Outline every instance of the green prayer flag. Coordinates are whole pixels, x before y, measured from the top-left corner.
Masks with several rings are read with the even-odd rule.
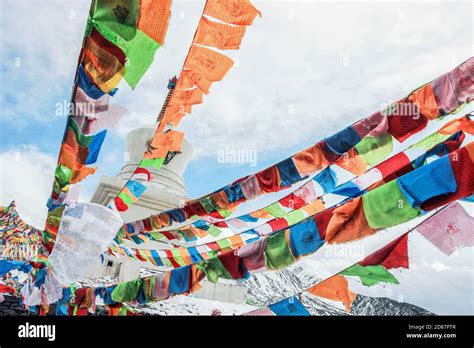
[[[120,47],[125,53],[127,60],[125,65],[126,67],[124,78],[133,90],[153,62],[155,53],[161,45],[141,31],[137,29],[137,34],[132,40],[124,42]]]
[[[390,182],[371,191],[370,191],[362,196],[364,214],[370,227],[375,228],[385,228],[397,225],[410,220],[414,218],[420,214],[419,209],[412,207],[400,189],[396,180]]]
[[[120,197],[126,205],[129,206],[133,205],[134,202],[133,201],[132,197],[131,197],[123,192],[120,192],[118,195],[119,199]]]
[[[171,252],[174,260],[181,266],[185,266],[185,263],[182,256],[181,255],[178,250],[171,249]]]
[[[156,241],[160,241],[165,238],[161,232],[148,232],[148,233],[152,239]]]
[[[339,273],[339,274],[349,276],[358,276],[364,286],[372,286],[379,283],[390,283],[399,284],[399,282],[395,276],[394,276],[387,270],[381,265],[366,266],[364,267],[357,263],[349,268]]]
[[[44,230],[42,234],[43,242],[43,243],[47,244],[51,241],[53,242],[55,241],[55,237],[50,233],[48,231]]]
[[[140,14],[140,0],[96,0],[95,7],[92,18],[93,22],[100,23],[106,27],[117,36],[125,40],[132,40],[136,35],[138,19]],[[107,37],[107,39],[118,46],[117,42],[111,41],[116,38],[113,35],[111,38]]]
[[[292,265],[295,259],[292,254],[289,245],[286,240],[286,236],[287,230],[268,236],[267,243],[265,249],[265,256],[266,266],[270,269],[279,269]]]
[[[293,225],[304,220],[305,218],[304,212],[300,210],[295,210],[289,213],[284,217],[287,222],[289,226]]]
[[[220,235],[222,231],[218,228],[213,225],[210,225],[208,231],[207,229],[207,233],[214,237],[216,237]]]
[[[391,153],[393,149],[393,138],[390,133],[386,133],[378,137],[366,137],[362,139],[359,143],[355,145],[356,150],[366,163],[373,166],[378,164],[387,158]]]
[[[137,29],[136,34],[131,40],[125,40],[113,32],[106,26],[98,22],[94,22],[94,25],[107,40],[113,43],[123,51],[126,57],[125,70],[124,78],[133,90],[153,61],[155,53],[160,46],[161,45],[141,31]]]
[[[443,142],[448,139],[451,135],[449,134],[441,134],[437,132],[430,135],[413,145],[412,148],[419,148],[424,150],[428,150],[440,143]]]
[[[128,282],[120,283],[115,287],[111,294],[112,300],[118,302],[128,302],[132,301],[136,299],[139,291],[142,284],[142,279],[136,279]]]
[[[232,244],[229,239],[225,238],[225,239],[218,240],[217,243],[219,246],[219,247],[223,249],[231,246]]]
[[[218,206],[211,197],[205,197],[201,199],[199,201],[206,211],[208,213],[210,213],[214,211],[218,208]]]
[[[139,167],[152,167],[156,169],[159,169],[163,164],[165,159],[163,158],[159,158],[149,159],[145,158],[140,162]]]
[[[222,217],[226,218],[232,214],[234,212],[231,210],[227,210],[219,208],[217,208],[217,212],[219,212],[219,213]]]
[[[280,204],[277,202],[274,203],[264,208],[264,210],[270,214],[272,216],[276,218],[282,217],[286,215],[286,212],[282,209]]]
[[[227,270],[222,263],[218,258],[213,258],[200,262],[196,264],[198,268],[204,272],[207,278],[211,282],[216,283],[219,278],[229,279],[233,279]]]
[[[67,167],[62,165],[58,165],[55,172],[55,180],[56,178],[58,184],[62,187],[67,186],[70,182],[71,177],[72,173],[72,170]]]

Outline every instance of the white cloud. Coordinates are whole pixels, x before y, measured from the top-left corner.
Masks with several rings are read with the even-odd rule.
[[[2,28],[0,32],[2,71],[2,92],[0,100],[2,104],[2,116],[4,120],[12,122],[20,129],[24,127],[31,127],[31,121],[43,123],[48,123],[57,118],[55,114],[56,104],[62,104],[69,101],[77,58],[80,51],[83,34],[87,16],[88,1],[45,1],[40,4],[35,1],[9,1],[1,2],[2,12]]]
[[[449,270],[453,269],[452,268],[446,265],[439,261],[434,261],[430,266],[432,267],[430,268],[436,272],[441,272]]]
[[[0,153],[0,205],[7,205],[15,199],[20,216],[28,223],[33,225],[38,228],[43,228],[47,213],[46,202],[51,192],[53,175],[56,164],[56,158],[50,155],[42,153],[34,146],[30,145],[24,145]]]
[[[253,149],[258,151],[261,157],[279,151],[281,159],[291,154],[289,149],[314,142],[367,115],[389,101],[401,97],[409,91],[457,65],[472,54],[470,2],[400,2],[394,3],[301,1],[255,1],[262,14],[248,30],[240,51],[225,52],[239,62],[222,82],[215,83],[203,104],[195,106],[193,114],[183,121],[182,127],[195,149],[195,158],[205,155],[215,156],[215,150],[227,147]],[[43,1],[39,17],[34,1],[26,0],[18,2],[8,1],[3,4],[6,22],[2,25],[4,52],[17,49],[24,54],[24,72],[17,76],[8,65],[6,77],[16,83],[18,77],[27,78],[22,89],[15,90],[16,106],[5,110],[5,115],[23,127],[32,116],[46,121],[55,115],[43,112],[41,106],[53,111],[52,105],[45,105],[44,89],[49,95],[68,96],[74,66],[79,50],[89,1]],[[113,102],[126,106],[130,110],[117,127],[122,136],[135,127],[154,122],[166,94],[167,79],[179,71],[191,41],[204,2],[176,0],[174,4],[171,23],[165,47],[159,50],[152,66],[133,93],[124,83]],[[5,64],[12,64],[9,56]]]

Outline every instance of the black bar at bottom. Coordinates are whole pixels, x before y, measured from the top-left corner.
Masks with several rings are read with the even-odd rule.
[[[276,344],[292,346],[303,344],[317,345],[318,343],[333,344],[361,344],[368,345],[395,344],[436,345],[440,344],[473,346],[474,338],[473,316],[382,317],[353,317],[349,316],[339,317],[293,317],[189,316],[99,317],[30,317],[0,317],[0,344],[2,348],[11,345],[49,345],[59,344],[78,345],[137,344],[137,343],[202,345],[219,344]],[[54,340],[52,340],[51,327],[32,328],[33,325],[54,325]],[[27,336],[43,333],[43,337],[18,337],[28,331]]]

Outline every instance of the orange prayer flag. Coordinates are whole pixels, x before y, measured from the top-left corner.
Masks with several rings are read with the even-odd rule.
[[[338,243],[342,243],[357,240],[369,235],[376,233],[368,224],[363,211],[363,206],[361,197],[357,197],[337,207],[333,212],[326,231],[325,238],[329,244]]]
[[[316,144],[293,156],[293,161],[300,175],[301,174],[309,174],[314,172],[317,170],[327,167],[329,163],[325,157],[323,152],[321,149],[319,144]]]
[[[228,209],[229,205],[229,200],[225,192],[226,191],[218,191],[210,196],[213,201],[217,204],[219,208],[224,209]]]
[[[230,237],[229,236],[229,241],[230,241],[232,246],[235,247],[242,245],[244,243],[242,238],[240,234],[236,234],[238,235],[234,235]]]
[[[191,231],[192,229],[193,234],[199,238],[204,238],[208,236],[209,235],[207,231],[197,228],[193,226],[192,225]]]
[[[169,216],[168,214],[159,214],[158,219],[157,219],[161,225],[160,224],[160,228],[164,226],[169,225],[170,221]]]
[[[138,29],[143,32],[155,41],[162,45],[164,44],[164,39],[166,35],[168,28],[171,15],[171,0],[140,0],[140,14],[138,20]]]
[[[179,89],[192,89],[190,88],[198,87],[203,93],[208,94],[211,86],[212,82],[208,80],[200,74],[190,70],[183,70],[180,75],[176,88]]]
[[[438,133],[445,135],[449,135],[453,134],[458,131],[461,130],[469,134],[474,135],[474,121],[472,121],[467,117],[461,117],[463,118],[453,120],[449,122],[438,131]]]
[[[61,152],[66,151],[70,153],[75,155],[75,157],[80,164],[86,163],[85,162],[88,156],[88,149],[78,144],[77,141],[76,134],[69,128],[68,128],[64,142],[61,147]],[[67,168],[73,169],[73,167],[69,167]]]
[[[249,0],[207,0],[204,10],[204,14],[215,18],[227,23],[239,25],[251,25],[257,15],[261,15],[261,13],[251,4]]]
[[[267,211],[263,209],[260,209],[253,212],[249,213],[249,215],[255,218],[271,218],[272,216]]]
[[[189,253],[186,248],[180,248],[179,247],[178,252],[182,258],[185,265],[189,265],[193,263],[193,262]]]
[[[80,167],[80,165],[77,160],[77,153],[75,153],[71,150],[67,144],[62,144],[61,149],[59,157],[59,163],[64,166],[72,170],[78,167]]]
[[[367,163],[363,159],[359,154],[355,148],[351,148],[349,151],[338,158],[335,163],[338,166],[356,175],[361,175],[365,173],[368,167]]]
[[[328,299],[342,302],[345,306],[347,312],[349,312],[352,304],[357,295],[348,289],[349,287],[347,279],[340,275],[335,275],[307,290],[307,292],[311,293],[312,295]]]
[[[91,168],[84,166],[80,167],[82,168],[74,169],[72,172],[70,183],[73,184],[77,183],[81,181],[86,177],[90,175],[95,173],[96,169],[95,168]]]
[[[176,151],[180,151],[182,141],[184,137],[184,133],[177,131],[170,131],[166,133],[156,133],[151,141],[150,145],[151,149],[145,153],[145,158],[165,158],[168,152]]]
[[[431,83],[428,83],[415,91],[408,97],[408,101],[409,100],[416,104],[420,111],[422,115],[430,119],[436,119],[440,114],[439,108],[434,95]]]
[[[474,142],[470,142],[469,144],[465,145],[465,148],[467,152],[471,162],[474,163]]]
[[[193,43],[202,45],[215,47],[224,50],[235,50],[240,48],[241,42],[247,28],[243,26],[233,26],[226,24],[219,23],[209,20],[204,17],[201,17],[196,34],[194,38]]]
[[[320,199],[318,199],[308,204],[304,205],[301,209],[306,212],[308,216],[310,216],[320,212],[324,210],[325,208],[324,202]]]
[[[193,44],[184,65],[184,70],[191,70],[200,74],[208,80],[213,82],[217,81],[221,81],[232,66],[234,62],[228,57],[218,52],[199,46]]]
[[[203,286],[199,283],[205,278],[205,273],[201,270],[194,264],[192,264],[190,270],[190,287],[189,292],[192,293],[197,291],[201,289],[202,287]]]
[[[200,104],[203,102],[203,92],[198,88],[190,90],[175,90],[172,95],[169,101],[168,106],[180,106]]]

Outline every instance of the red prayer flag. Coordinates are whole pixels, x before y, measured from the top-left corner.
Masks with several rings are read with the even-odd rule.
[[[408,249],[408,233],[406,233],[401,236],[384,247],[380,249],[368,256],[363,260],[358,263],[362,266],[383,265],[386,269],[401,268],[409,268]]]

